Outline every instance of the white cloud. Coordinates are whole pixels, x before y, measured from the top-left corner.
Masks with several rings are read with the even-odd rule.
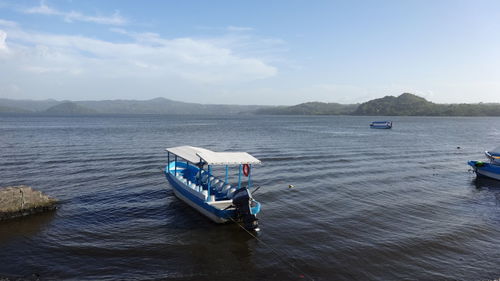
[[[229,49],[217,46],[209,42],[188,38],[165,39],[154,33],[134,34],[136,42],[126,43],[116,43],[79,36],[74,36],[42,34],[19,31],[12,33],[12,38],[26,44],[27,49],[30,44],[38,47],[30,49],[31,55],[36,57],[35,61],[39,61],[50,66],[61,64],[67,66],[74,64],[87,64],[89,68],[98,66],[119,66],[120,72],[124,75],[144,75],[134,66],[147,66],[156,70],[158,74],[163,73],[173,73],[187,79],[209,83],[240,81],[247,81],[272,76],[276,73],[276,69],[255,58],[246,58],[237,56]]]
[[[251,27],[237,26],[230,25],[225,27],[217,26],[210,26],[198,25],[194,27],[199,30],[219,31],[227,31],[236,33],[237,32],[245,32],[254,31],[255,29]]]
[[[227,29],[229,31],[241,32],[244,31],[253,31],[254,29],[255,28],[248,27],[232,26],[228,26]]]
[[[11,27],[16,27],[17,25],[17,23],[16,22],[0,19],[0,26]]]
[[[54,72],[64,72],[68,70],[60,67],[47,67],[33,66],[27,65],[29,66],[23,66],[22,69],[28,72],[31,72],[39,74]]]
[[[39,6],[34,7],[26,9],[24,12],[26,13],[33,14],[54,15],[58,15],[61,14],[61,13],[53,9],[48,7],[43,1],[41,1]]]
[[[136,33],[121,29],[112,30],[130,38],[119,43],[82,36],[41,33],[17,27],[6,30],[9,36],[9,55],[0,57],[0,85],[14,79],[18,84],[27,85],[23,90],[27,99],[45,92],[46,97],[76,99],[71,95],[78,96],[94,94],[99,98],[119,98],[136,97],[142,94],[152,97],[159,96],[166,91],[176,94],[180,92],[188,93],[193,91],[206,92],[208,88],[214,89],[271,77],[277,74],[277,68],[258,58],[239,54],[226,45],[217,44],[215,40],[188,38],[167,38],[155,33]],[[0,47],[6,48],[5,38],[7,33],[2,31],[0,35]],[[103,91],[107,96],[100,95]]]
[[[37,14],[62,17],[66,22],[80,21],[85,22],[90,22],[99,24],[112,25],[125,25],[128,21],[120,15],[119,11],[115,11],[112,16],[92,16],[83,14],[79,12],[73,11],[61,11],[50,7],[45,4],[44,1],[41,1],[39,6],[29,8],[24,10],[23,12],[29,14]]]
[[[6,51],[8,50],[5,40],[6,42],[7,34],[5,31],[1,30],[0,31],[0,51]]]

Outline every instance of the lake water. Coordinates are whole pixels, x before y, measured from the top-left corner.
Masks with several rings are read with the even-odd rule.
[[[60,209],[52,212],[0,223],[0,276],[40,276],[41,280],[382,280],[491,280],[500,277],[500,181],[477,179],[466,164],[467,160],[484,160],[483,151],[500,145],[500,118],[463,118],[389,117],[395,123],[392,130],[369,129],[369,122],[387,118],[327,116],[323,117],[256,116],[119,116],[115,117],[0,117],[0,186],[27,184],[61,200]],[[246,151],[263,161],[253,171],[254,184],[262,186],[253,196],[263,205],[259,215],[261,232],[255,239],[234,224],[216,225],[175,197],[162,172],[167,160],[164,148],[179,145],[201,146],[216,151]]]

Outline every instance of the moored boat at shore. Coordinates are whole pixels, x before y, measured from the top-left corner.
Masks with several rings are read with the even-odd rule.
[[[262,163],[258,159],[245,152],[214,152],[204,148],[188,146],[179,146],[166,149],[168,153],[168,163],[164,171],[167,179],[171,185],[176,196],[183,201],[216,223],[235,222],[243,222],[246,229],[259,231],[256,215],[260,210],[260,203],[253,198],[249,189],[252,188],[252,179],[251,175],[252,165]],[[229,184],[229,167],[238,167],[237,184]],[[213,175],[213,166],[222,166],[226,172],[223,178]],[[242,185],[245,178],[247,185]],[[171,155],[173,155],[173,161],[171,161]]]
[[[472,167],[474,172],[479,176],[484,176],[498,180],[500,180],[500,146],[490,151],[485,151],[485,154],[489,161],[490,162],[476,161],[468,161],[468,165]]]

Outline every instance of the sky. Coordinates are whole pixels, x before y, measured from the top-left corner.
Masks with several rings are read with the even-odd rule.
[[[160,97],[189,102],[222,104],[291,105],[312,101],[348,103],[358,103],[389,95],[396,96],[407,91],[438,103],[500,102],[500,1],[422,0],[367,1],[349,0],[262,0],[242,1],[226,0],[199,1],[74,0],[14,1],[0,0],[0,98],[25,99],[89,100],[132,99],[143,100]]]

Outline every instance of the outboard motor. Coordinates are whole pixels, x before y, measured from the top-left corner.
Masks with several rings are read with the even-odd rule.
[[[252,230],[259,231],[258,224],[258,220],[254,214],[251,214],[251,206],[252,198],[250,193],[247,188],[240,188],[242,189],[237,189],[234,193],[232,200],[239,218],[241,218],[244,224],[244,227],[248,230]]]

